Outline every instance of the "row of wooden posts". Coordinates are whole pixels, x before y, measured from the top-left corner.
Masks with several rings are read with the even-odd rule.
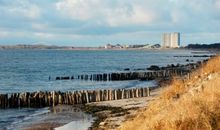
[[[86,75],[88,74],[82,75],[78,75],[77,77],[71,76],[66,76],[56,77],[56,80],[71,80],[78,79],[82,80],[99,81],[116,81],[133,80],[152,80],[158,78],[166,78],[171,77],[175,75],[179,75],[181,76],[186,74],[190,72],[183,69],[174,69],[172,70],[163,70],[159,71],[141,72],[130,72],[114,73],[106,74],[108,73],[100,74],[96,74]]]
[[[147,88],[140,88],[124,89],[104,90],[87,90],[68,92],[58,92],[54,91],[50,92],[24,92],[20,93],[4,94],[0,94],[0,108],[12,108],[31,107],[38,108],[42,107],[55,106],[59,104],[68,104],[66,105],[83,104],[93,102],[107,101],[112,100],[126,99],[130,98],[145,97],[150,96],[150,91],[154,88],[150,88],[146,87]]]
[[[182,76],[187,74],[193,70],[199,67],[203,62],[207,62],[207,60],[206,60],[199,62],[195,63],[191,63],[177,67],[161,67],[163,68],[162,70],[152,71],[145,71],[127,72],[110,73],[96,74],[88,74],[73,76],[59,76],[54,79],[57,80],[75,80],[73,79],[81,80],[100,81],[114,81],[133,80],[153,80],[157,78],[167,78],[172,77],[178,75],[178,76]]]

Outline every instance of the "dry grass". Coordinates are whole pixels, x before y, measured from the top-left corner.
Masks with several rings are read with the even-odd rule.
[[[125,122],[120,128],[122,130],[201,130],[220,129],[220,56],[213,58],[206,64],[199,69],[191,74],[190,79],[186,80],[174,80],[170,86],[166,87],[164,91],[160,97],[152,102],[151,103],[148,108],[139,113],[133,120]]]

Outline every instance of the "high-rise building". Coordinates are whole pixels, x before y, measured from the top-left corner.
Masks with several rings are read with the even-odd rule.
[[[164,33],[162,36],[162,46],[166,48],[178,48],[180,45],[180,33],[176,32],[172,33]]]

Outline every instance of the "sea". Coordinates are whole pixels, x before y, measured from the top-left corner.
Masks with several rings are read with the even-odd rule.
[[[192,50],[177,49],[155,50],[87,50],[82,50],[78,51],[74,50],[31,50],[14,49],[10,50],[0,50],[0,94],[8,93],[42,91],[67,91],[84,90],[125,88],[148,87],[155,86],[157,81],[141,81],[137,80],[125,81],[93,81],[71,80],[54,80],[58,76],[68,76],[86,74],[97,74],[117,72],[124,72],[126,67],[133,71],[137,70],[141,71],[152,65],[165,66],[169,64],[187,64],[186,58],[191,62],[195,62],[207,59],[207,57],[174,57],[177,56],[183,56],[202,55],[206,54],[211,56],[210,52],[200,52]],[[9,130],[22,128],[22,125],[29,123],[29,121],[37,119],[49,111],[49,108],[42,108],[38,109],[34,108],[22,108],[18,109],[0,109],[0,129],[9,129]]]

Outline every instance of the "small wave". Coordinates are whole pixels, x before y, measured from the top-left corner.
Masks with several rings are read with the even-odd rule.
[[[45,107],[47,108],[43,108],[35,111],[35,113],[31,115],[28,116],[33,117],[46,114],[50,112],[49,107]]]
[[[9,124],[6,128],[7,130],[18,129],[23,125],[21,124],[26,124],[24,123],[29,122],[36,119],[36,117],[40,117],[42,115],[46,114],[50,112],[49,107],[45,108],[39,109],[32,110],[34,109],[25,109],[21,110],[24,112],[24,115],[20,115],[12,118],[14,118],[14,120],[13,121],[7,122],[4,124]],[[8,117],[11,118],[13,117]]]

